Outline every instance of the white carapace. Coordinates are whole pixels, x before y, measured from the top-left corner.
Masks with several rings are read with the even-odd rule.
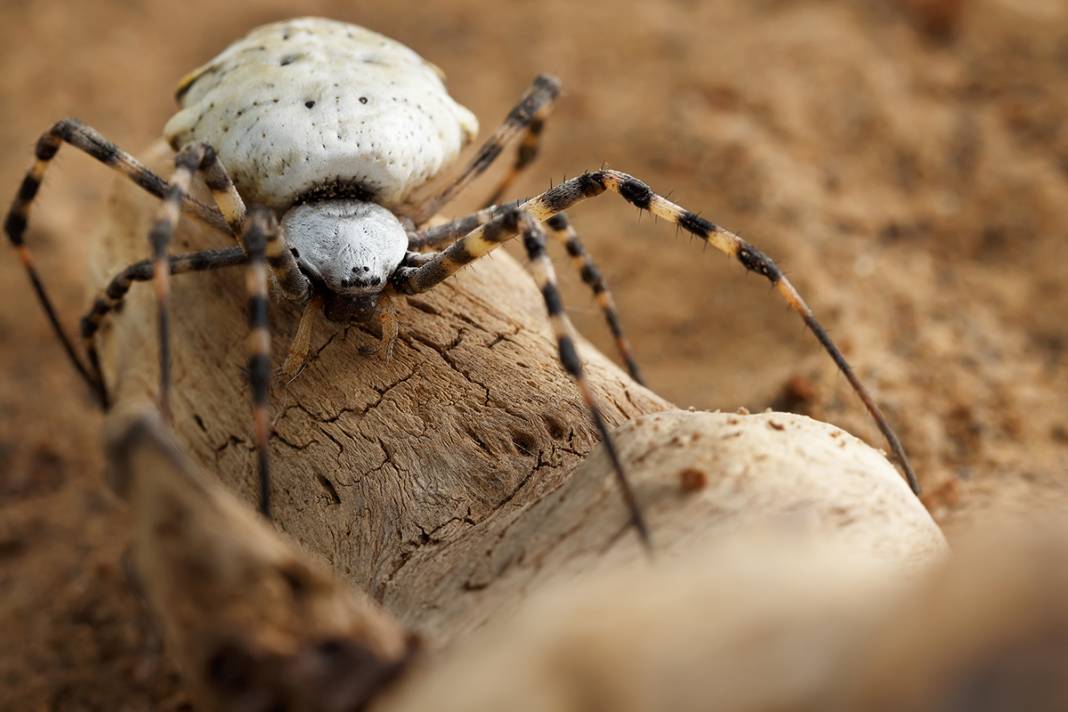
[[[403,260],[407,245],[407,235],[403,226],[395,215],[382,206],[368,202],[342,199],[296,205],[286,212],[281,224],[288,243],[304,272],[337,292],[355,294],[370,294],[381,290],[388,275]]]
[[[407,242],[403,228],[392,213],[416,190],[449,166],[478,132],[477,119],[448,95],[439,70],[404,45],[367,29],[327,19],[303,18],[261,26],[182,80],[178,94],[181,110],[166,123],[164,135],[175,149],[197,141],[212,145],[245,201],[270,207],[280,213],[287,242],[299,255],[300,265],[338,294],[363,294],[380,291],[403,258]]]

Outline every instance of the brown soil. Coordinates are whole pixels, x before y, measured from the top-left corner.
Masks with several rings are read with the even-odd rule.
[[[553,71],[568,89],[548,131],[543,156],[518,187],[523,194],[602,163],[630,171],[695,210],[744,234],[784,265],[879,397],[911,453],[935,514],[950,534],[996,507],[1064,506],[1066,500],[1068,297],[1068,130],[1068,9],[1056,0],[735,1],[489,3],[484,0],[454,0],[432,11],[424,4],[322,2],[302,3],[301,11],[358,22],[405,42],[449,72],[451,92],[492,128],[537,71]],[[52,339],[11,251],[0,262],[0,366],[5,374],[0,397],[0,708],[178,708],[185,698],[122,570],[124,515],[103,486],[99,417]],[[829,420],[879,445],[878,433],[827,358],[763,281],[607,197],[572,214],[609,278],[652,388],[684,407],[799,410]],[[216,2],[96,2],[76,6],[56,0],[13,1],[0,8],[0,45],[6,71],[0,75],[0,188],[14,193],[37,134],[59,116],[77,115],[134,151],[150,143],[172,110],[172,88],[179,77],[252,26],[293,14],[293,4],[271,0],[251,10]],[[35,214],[30,238],[70,325],[83,308],[86,241],[104,208],[109,177],[88,159],[68,152],[58,162]],[[578,279],[561,267],[574,317],[583,331],[605,349],[611,344]],[[473,207],[481,195],[471,195],[453,209]]]

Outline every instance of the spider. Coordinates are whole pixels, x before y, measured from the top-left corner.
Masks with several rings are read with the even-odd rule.
[[[37,140],[34,163],[23,180],[5,221],[6,232],[69,359],[106,410],[109,396],[93,338],[104,319],[118,309],[133,282],[153,281],[158,311],[159,405],[165,419],[170,415],[169,281],[170,275],[244,265],[247,272],[249,335],[248,375],[251,392],[262,514],[270,516],[268,393],[271,375],[268,323],[268,272],[285,298],[306,304],[283,372],[294,373],[307,356],[311,316],[320,311],[334,322],[381,322],[386,356],[398,331],[389,300],[429,290],[517,235],[521,236],[534,278],[542,293],[562,366],[576,384],[611,461],[633,526],[648,547],[649,533],[600,410],[587,382],[546,249],[549,236],[563,244],[601,309],[632,379],[642,381],[605,282],[563,212],[583,201],[608,193],[674,224],[765,277],[821,343],[874,418],[916,495],[920,489],[902,446],[876,404],[794,286],[768,256],[740,236],[659,195],[637,177],[604,167],[569,179],[534,197],[498,204],[514,180],[536,157],[544,124],[560,94],[559,80],[541,74],[458,176],[430,196],[416,199],[416,191],[451,166],[478,132],[476,118],[448,95],[441,72],[405,46],[361,27],[326,19],[302,18],[261,26],[180,81],[177,93],[180,109],[163,131],[176,153],[174,173],[167,182],[93,129],[75,119],[60,120]],[[50,161],[65,142],[121,173],[162,201],[148,239],[153,257],[124,268],[97,297],[81,322],[82,355],[62,326],[24,241],[30,209]],[[428,222],[519,138],[514,162],[480,211],[437,225]],[[167,250],[182,211],[237,239],[237,246],[173,256]],[[192,198],[188,188],[198,174],[212,193],[214,207]]]

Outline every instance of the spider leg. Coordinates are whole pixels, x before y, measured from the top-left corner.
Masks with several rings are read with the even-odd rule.
[[[8,233],[14,241],[14,233],[20,238],[25,229],[31,205],[37,193],[49,165],[63,143],[69,144],[123,175],[147,192],[158,198],[163,198],[169,186],[167,182],[146,167],[132,155],[121,149],[94,129],[73,118],[67,118],[57,122],[39,138],[35,148],[35,161],[26,175],[8,214]],[[189,196],[183,196],[182,208],[204,223],[222,231],[227,231],[227,221],[218,210]]]
[[[206,144],[190,144],[181,149],[175,156],[175,169],[149,234],[154,264],[154,281],[157,303],[160,387],[160,410],[165,421],[170,421],[170,331],[169,326],[170,276],[168,248],[181,215],[181,208],[188,193],[194,173],[201,173],[231,233],[237,235],[246,216],[245,205],[212,147]]]
[[[516,214],[516,219],[520,221],[523,242],[535,281],[543,296],[558,348],[560,360],[565,370],[573,379],[599,433],[614,470],[630,519],[647,551],[651,551],[652,547],[650,534],[630,483],[627,477],[613,439],[583,371],[582,361],[575,346],[575,331],[564,310],[552,263],[547,254],[545,234],[538,222],[528,213]]]
[[[38,300],[73,366],[90,387],[99,395],[101,391],[101,384],[95,382],[90,368],[84,364],[59,320],[58,315],[36,268],[31,254],[24,240],[33,201],[37,196],[46,171],[63,143],[68,143],[122,174],[151,194],[163,198],[171,186],[126,152],[120,149],[93,129],[74,119],[66,119],[56,123],[38,139],[35,149],[35,161],[25,176],[6,216],[4,229],[26,271]],[[224,231],[228,230],[226,220],[219,211],[183,194],[179,206],[211,226]]]
[[[278,285],[286,298],[292,301],[303,302],[311,295],[311,282],[300,270],[295,257],[287,245],[280,224],[267,243],[266,250],[266,258]]]
[[[563,244],[574,266],[578,270],[583,282],[590,287],[614,338],[617,349],[632,379],[641,385],[645,385],[638,366],[632,354],[629,342],[623,332],[615,302],[600,271],[583,246],[574,228],[568,220],[565,214],[561,212],[549,218],[546,222],[550,234],[559,242]]]
[[[609,192],[616,193],[629,203],[675,224],[741,263],[746,269],[764,275],[792,310],[799,315],[847,379],[875,421],[901,466],[912,491],[919,495],[919,484],[900,441],[871,396],[797,290],[768,256],[736,234],[713,223],[653,192],[647,184],[628,174],[612,170],[598,170],[567,180],[547,191],[524,202],[520,208],[540,222],[582,201]],[[467,264],[488,253],[516,235],[517,229],[504,214],[481,226],[435,255],[422,266],[398,269],[393,278],[394,287],[401,293],[415,293],[427,290],[450,276]]]
[[[94,338],[104,320],[122,307],[125,297],[133,283],[151,281],[155,274],[155,260],[142,260],[127,267],[112,279],[106,288],[97,295],[89,311],[80,319],[80,333],[95,381],[99,384],[101,401],[107,406],[107,395]],[[242,246],[235,246],[229,248],[203,251],[168,257],[170,275],[219,269],[242,264],[247,261],[247,256]]]
[[[246,216],[246,206],[213,148],[207,144],[200,144],[182,150],[203,151],[203,157],[198,168],[216,204],[235,238],[242,233]],[[310,295],[311,283],[299,269],[296,259],[287,246],[279,227],[266,244],[266,259],[285,297],[295,301],[304,301]]]
[[[199,144],[199,148],[189,147],[183,150],[200,150],[204,152],[199,168],[205,183],[212,193],[213,199],[226,220],[231,232],[239,242],[247,214],[246,207],[214,149],[209,144]],[[266,260],[283,294],[290,300],[303,301],[308,298],[311,290],[310,280],[300,271],[296,259],[287,246],[280,226],[272,233],[266,244]]]
[[[183,197],[188,194],[192,177],[209,159],[214,160],[214,152],[204,145],[194,144],[184,148],[175,156],[175,169],[149,234],[149,241],[152,249],[153,277],[157,307],[159,374],[159,406],[164,422],[171,421],[170,394],[170,327],[169,323],[170,295],[170,273],[168,247],[180,216]]]
[[[454,219],[445,223],[422,229],[409,235],[409,250],[417,251],[438,246],[452,241],[467,234],[476,228],[487,223],[507,210],[518,206],[523,201],[515,201],[508,204],[484,208],[474,213]]]
[[[599,270],[583,246],[576,232],[562,212],[547,219],[546,223],[553,238],[563,244],[583,280],[591,289],[615,340],[617,348],[631,378],[640,384],[645,385],[636,361],[633,357],[629,342],[623,332],[615,302]],[[476,212],[439,225],[418,231],[409,236],[409,250],[422,250],[450,242],[489,222],[506,211],[519,206],[524,201],[515,201],[507,204],[487,207]],[[433,257],[428,253],[418,253],[424,263]],[[418,264],[416,260],[408,259],[405,266],[414,266]]]
[[[169,274],[176,274],[212,270],[241,265],[249,265],[248,282],[249,295],[250,355],[248,366],[253,395],[254,415],[259,462],[258,467],[261,490],[261,512],[269,512],[269,475],[266,443],[269,432],[269,415],[267,411],[267,392],[269,385],[269,359],[270,339],[267,331],[266,268],[270,260],[267,255],[279,249],[281,234],[273,214],[264,209],[253,209],[247,219],[241,245],[168,257]],[[99,375],[99,360],[93,339],[104,319],[119,309],[133,282],[155,281],[158,267],[155,259],[138,261],[120,272],[97,297],[88,313],[81,319],[81,333],[91,364]]]
[[[497,129],[485,142],[467,167],[456,179],[437,194],[428,198],[414,208],[409,215],[416,225],[421,225],[459,194],[494,162],[509,142],[521,131],[530,132],[530,128],[536,124],[538,133],[560,92],[560,81],[548,75],[538,75],[533,81],[531,86]],[[520,148],[520,157],[528,155],[523,165],[527,165],[537,152],[536,136],[532,154],[529,149]],[[509,184],[514,176],[505,179]],[[498,190],[503,191],[506,184]],[[523,144],[528,144],[525,138]]]
[[[511,208],[485,226],[487,234],[514,235],[521,230],[533,276],[545,301],[549,319],[557,344],[559,358],[564,369],[575,383],[612,463],[625,505],[630,515],[630,524],[635,527],[644,547],[651,552],[651,538],[643,516],[625,472],[613,439],[584,373],[582,362],[575,345],[575,331],[564,310],[553,267],[545,249],[546,236],[537,219],[519,208]],[[439,257],[446,253],[437,253],[422,267],[401,268],[396,274],[401,276],[395,285],[400,292],[410,294],[424,291],[415,280],[405,280],[404,275],[410,277],[429,267],[440,270]],[[439,281],[424,280],[431,286],[436,285]]]
[[[268,310],[268,255],[271,243],[280,241],[278,223],[273,213],[267,209],[257,207],[250,211],[241,238],[248,256],[248,269],[246,277],[246,284],[248,295],[248,322],[250,331],[248,338],[248,371],[251,391],[255,441],[257,449],[257,468],[260,492],[259,510],[266,518],[270,518],[270,484],[268,443],[270,432],[270,421],[268,399],[271,374],[270,361],[270,340]]]
[[[541,137],[545,123],[553,107],[553,102],[542,105],[534,116],[524,132],[516,151],[516,158],[506,174],[502,177],[495,188],[483,202],[482,207],[487,208],[497,204],[501,198],[513,184],[518,177],[537,157],[540,149]]]

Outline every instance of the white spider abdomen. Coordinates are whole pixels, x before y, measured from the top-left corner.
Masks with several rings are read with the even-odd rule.
[[[320,18],[303,18],[262,26],[232,45],[181,83],[179,90],[180,111],[171,118],[163,132],[174,148],[201,141],[214,147],[245,200],[282,210],[305,195],[359,197],[396,208],[406,197],[449,165],[477,132],[477,119],[448,95],[438,70],[404,45],[361,27]]]

